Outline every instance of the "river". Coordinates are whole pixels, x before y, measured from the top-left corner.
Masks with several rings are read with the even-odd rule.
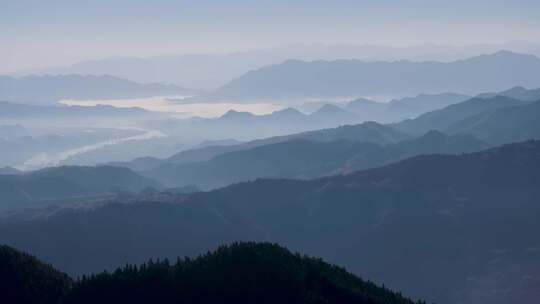
[[[168,135],[156,130],[148,130],[136,128],[129,128],[129,129],[142,131],[144,133],[120,138],[112,139],[92,144],[70,149],[60,152],[52,154],[48,153],[38,153],[23,163],[23,165],[16,167],[20,170],[35,170],[47,167],[60,165],[64,161],[71,157],[108,146],[120,144],[129,141],[146,140],[165,137]]]

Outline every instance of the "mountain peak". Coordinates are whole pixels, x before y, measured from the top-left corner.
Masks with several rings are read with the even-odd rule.
[[[320,114],[347,113],[347,111],[335,105],[331,104],[325,104],[318,110],[313,114]]]
[[[511,51],[505,50],[500,50],[492,54],[494,56],[509,56],[522,55]]]
[[[237,111],[233,109],[230,109],[224,114],[218,119],[234,119],[249,118],[255,116],[255,115],[249,112]]]
[[[520,93],[519,94],[528,92],[529,90],[522,86],[515,86],[501,93],[514,94]]]
[[[515,60],[540,60],[540,58],[536,57],[535,55],[520,53],[518,53],[506,50],[500,50],[492,54],[481,55],[470,59],[487,59],[506,60],[514,59]]]
[[[275,111],[270,115],[279,116],[301,116],[305,115],[298,110],[294,108],[290,107],[280,110]]]

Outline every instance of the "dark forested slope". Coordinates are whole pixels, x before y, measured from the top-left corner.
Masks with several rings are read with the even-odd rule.
[[[359,278],[339,267],[328,264],[319,259],[311,258],[292,253],[280,246],[268,243],[235,243],[194,258],[177,259],[173,264],[166,260],[149,261],[139,266],[129,264],[110,273],[106,272],[85,276],[74,282],[67,276],[44,264],[33,257],[6,246],[0,246],[0,283],[2,287],[1,299],[3,303],[38,304],[128,303],[132,304],[141,303],[271,303],[312,304],[316,303],[397,304],[411,304],[415,302],[385,288]]]
[[[0,245],[0,302],[5,303],[30,304],[41,304],[58,303],[72,285],[72,280],[66,275],[56,270],[51,266],[44,263],[32,256],[18,251],[7,246]]]

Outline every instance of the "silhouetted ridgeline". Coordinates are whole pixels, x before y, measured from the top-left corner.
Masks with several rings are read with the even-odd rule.
[[[421,134],[429,130],[437,130],[445,132],[450,127],[474,116],[483,113],[488,113],[491,111],[503,108],[515,106],[526,105],[528,102],[504,96],[496,96],[491,98],[473,98],[460,103],[451,105],[442,109],[437,110],[423,114],[414,119],[405,120],[396,124],[392,125],[396,129],[409,134]]]
[[[359,98],[351,101],[346,104],[345,109],[358,115],[368,121],[376,121],[382,123],[387,123],[398,122],[407,118],[411,119],[421,114],[443,108],[447,106],[467,100],[470,96],[461,94],[449,93],[444,93],[440,94],[422,94],[412,97],[407,97],[400,99],[395,99],[388,102],[377,102],[363,98]]]
[[[224,186],[237,182],[252,180],[265,177],[274,178],[296,178],[307,179],[347,172],[355,170],[379,167],[415,155],[439,153],[452,154],[478,151],[488,146],[471,135],[459,135],[449,136],[437,131],[431,131],[418,138],[384,146],[372,143],[344,140],[325,142],[297,139],[219,155],[208,161],[182,164],[170,163],[166,161],[156,167],[140,173],[167,184],[176,185],[194,184],[205,189]]]
[[[507,107],[481,113],[453,125],[447,130],[451,133],[464,133],[473,135],[486,141],[493,144],[499,144],[522,141],[529,139],[540,139],[540,100],[524,105]]]
[[[520,100],[527,101],[535,101],[540,100],[540,88],[534,89],[528,89],[521,86],[517,86],[507,90],[495,93],[486,93],[478,95],[478,97],[485,98],[489,98],[497,96],[504,96]]]
[[[42,263],[30,256],[5,246],[0,246],[0,283],[2,283],[2,299],[10,303],[39,303],[43,304],[72,303],[216,303],[304,303],[412,304],[416,303],[399,294],[354,276],[342,268],[328,264],[319,259],[293,254],[283,247],[267,243],[236,243],[229,246],[221,246],[216,251],[207,253],[194,259],[178,259],[173,264],[167,260],[149,261],[140,266],[127,265],[112,272],[86,276],[74,282],[67,276]]]
[[[483,92],[499,91],[519,84],[529,87],[538,87],[540,77],[540,59],[532,55],[525,55],[504,51],[473,57],[463,60],[445,63],[431,61],[415,62],[405,60],[389,62],[368,62],[357,60],[312,61],[288,60],[280,64],[264,67],[247,73],[231,81],[211,94],[209,98],[228,100],[232,99],[277,98],[371,96],[383,94],[402,96],[430,93],[456,92],[466,94],[477,94]]]
[[[153,112],[147,111],[141,108],[119,108],[105,105],[87,106],[69,106],[59,105],[55,106],[49,105],[35,105],[19,103],[4,101],[0,101],[0,118],[25,119],[42,119],[46,118],[59,120],[82,119],[91,117],[95,119],[104,119],[118,117],[124,117],[128,116],[131,118],[144,116],[149,117],[163,117],[164,113]]]
[[[71,287],[73,282],[67,275],[56,270],[51,266],[41,262],[34,257],[25,253],[20,252],[7,246],[0,245],[0,299],[2,303],[33,304],[47,304],[59,303],[59,300],[64,297],[67,292]]]
[[[127,162],[119,162],[111,163],[112,165],[126,167],[138,171],[147,171],[167,163],[180,164],[207,161],[217,156],[231,152],[247,150],[254,148],[288,141],[296,139],[302,139],[319,142],[329,142],[343,140],[381,144],[381,145],[398,142],[411,137],[390,127],[385,126],[375,122],[364,122],[364,123],[353,125],[345,125],[335,128],[322,129],[260,139],[255,140],[239,144],[229,145],[211,145],[182,151],[166,159],[159,159],[150,157],[140,158]]]
[[[347,125],[336,128],[325,129],[255,140],[240,144],[223,146],[214,145],[183,151],[163,160],[155,158],[142,158],[129,162],[118,162],[113,165],[129,167],[140,172],[145,171],[149,176],[160,178],[165,182],[186,183],[199,182],[204,187],[224,185],[236,181],[246,180],[253,177],[303,177],[310,178],[318,176],[293,170],[294,174],[277,174],[273,171],[280,170],[279,165],[266,170],[266,174],[252,174],[239,179],[234,172],[231,176],[221,177],[219,171],[212,171],[215,167],[207,162],[219,162],[226,158],[225,154],[242,151],[248,154],[247,150],[259,151],[275,149],[281,143],[297,139],[303,139],[316,142],[327,142],[326,146],[335,145],[337,150],[340,143],[329,143],[343,140],[355,142],[389,145],[420,136],[434,130],[460,136],[451,138],[466,140],[472,145],[468,148],[464,145],[465,141],[453,148],[448,144],[437,147],[434,140],[431,149],[423,149],[425,142],[418,148],[413,148],[414,140],[407,146],[418,152],[404,155],[402,157],[425,153],[455,153],[476,151],[480,146],[472,140],[471,134],[490,145],[495,145],[540,138],[540,132],[535,119],[540,114],[535,102],[525,101],[537,95],[537,90],[514,88],[500,93],[487,94],[423,114],[414,119],[410,119],[391,125],[384,125],[374,122],[366,122],[354,125]],[[361,169],[381,165],[375,162],[366,166],[351,167],[353,169]],[[257,165],[268,165],[272,159],[265,159]],[[518,100],[504,95],[519,96],[525,100]],[[294,155],[293,145],[289,144],[290,156]],[[243,171],[238,166],[231,163],[227,166]],[[319,167],[326,167],[326,163],[313,164]],[[339,164],[330,166],[330,173]],[[418,96],[417,99],[430,98],[429,96]],[[194,167],[198,168],[197,173],[191,174]],[[200,177],[208,175],[210,169],[211,178]],[[249,162],[251,158],[246,158],[245,163]],[[191,180],[186,180],[183,176],[187,176]],[[505,115],[506,110],[510,115]],[[288,144],[282,144],[283,148]],[[367,101],[362,102],[375,103]]]

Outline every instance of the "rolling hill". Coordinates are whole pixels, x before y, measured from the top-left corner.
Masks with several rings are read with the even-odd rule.
[[[107,166],[95,167],[85,167],[65,166],[44,169],[27,173],[20,173],[13,175],[0,175],[0,196],[3,200],[0,204],[0,210],[19,208],[25,207],[31,205],[36,205],[43,204],[50,200],[71,198],[81,196],[95,195],[121,191],[132,191],[137,192],[149,187],[160,187],[157,183],[150,179],[139,175],[126,168],[119,168]]]
[[[540,100],[540,88],[534,89],[527,89],[521,86],[517,86],[507,90],[495,93],[486,93],[478,95],[478,97],[485,98],[489,98],[497,96],[504,96],[520,100],[527,101],[535,101]]]
[[[461,121],[449,127],[448,131],[452,133],[463,133],[472,134],[492,144],[499,144],[522,141],[529,139],[540,139],[540,100],[529,104],[519,106],[507,107],[479,114]]]
[[[166,163],[182,164],[186,163],[207,161],[219,155],[232,152],[252,149],[257,147],[289,141],[295,139],[303,139],[311,141],[325,142],[344,140],[382,144],[394,143],[409,138],[409,136],[390,127],[373,122],[366,122],[356,125],[344,125],[336,128],[332,128],[308,131],[287,135],[277,136],[245,142],[240,144],[226,145],[208,145],[203,147],[184,150],[165,159],[159,159],[150,157],[140,158],[127,162],[116,162],[110,165],[126,167],[136,171],[145,171],[150,170]],[[245,125],[240,124],[243,129]]]
[[[39,303],[43,304],[72,303],[149,303],[153,302],[168,303],[335,303],[420,304],[425,302],[415,302],[395,292],[359,278],[339,267],[326,263],[320,259],[294,254],[282,247],[268,243],[235,243],[194,258],[177,259],[173,264],[167,260],[149,261],[139,266],[129,264],[111,273],[106,272],[87,276],[75,281],[29,255],[5,246],[0,246],[0,281],[5,288],[1,297],[11,303]]]
[[[227,153],[252,149],[258,147],[285,142],[296,139],[302,139],[319,142],[327,142],[343,140],[373,143],[384,145],[390,143],[394,143],[409,138],[409,136],[390,127],[373,122],[366,122],[356,125],[345,125],[335,128],[323,129],[303,132],[287,135],[277,136],[245,142],[240,144],[226,145],[210,145],[202,147],[185,150],[171,156],[165,159],[161,159],[150,157],[138,158],[128,162],[117,162],[111,163],[111,165],[129,168],[136,171],[149,171],[162,165],[170,163],[177,164],[181,164],[207,161],[217,156]]]
[[[423,114],[414,119],[410,119],[391,125],[396,129],[409,134],[421,134],[431,130],[438,130],[444,132],[449,128],[462,121],[480,114],[503,108],[527,104],[529,102],[502,96],[497,96],[490,98],[482,98],[478,97],[467,100],[463,102],[451,105],[444,108]]]
[[[477,151],[487,147],[484,143],[471,136],[462,135],[448,136],[435,130],[418,138],[384,146],[378,144],[345,140],[326,142],[311,141],[304,139],[293,139],[289,141],[261,146],[249,149],[219,155],[207,161],[179,164],[165,162],[151,169],[140,173],[160,181],[171,186],[193,184],[205,189],[221,187],[237,182],[252,180],[258,178],[294,178],[307,179],[357,170],[377,167],[412,156],[436,153],[452,154]]]
[[[394,99],[387,103],[377,102],[363,98],[356,99],[349,102],[345,105],[345,109],[356,114],[360,117],[366,120],[375,121],[382,123],[394,123],[406,119],[412,119],[424,113],[444,108],[444,107],[470,99],[468,95],[449,93],[443,93],[441,94],[422,94],[412,97],[407,97],[400,99]]]
[[[409,138],[409,136],[392,128],[373,122],[364,122],[364,123],[353,125],[345,125],[335,128],[331,128],[304,132],[288,135],[278,136],[252,141],[237,145],[221,146],[212,146],[196,149],[183,151],[167,159],[167,161],[175,163],[182,163],[208,160],[218,155],[230,152],[244,150],[270,144],[283,142],[294,139],[304,139],[314,141],[326,142],[340,140],[345,140],[383,144],[394,143]]]

